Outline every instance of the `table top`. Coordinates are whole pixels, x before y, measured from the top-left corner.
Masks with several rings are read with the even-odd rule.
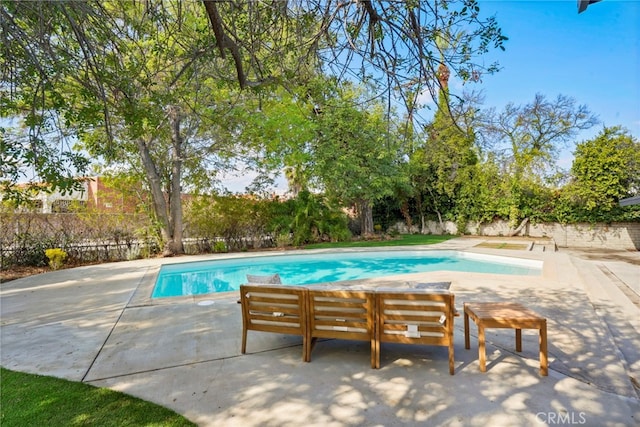
[[[512,302],[479,302],[477,303],[465,303],[464,308],[465,312],[471,314],[480,319],[507,320],[544,320],[544,318],[521,304]]]

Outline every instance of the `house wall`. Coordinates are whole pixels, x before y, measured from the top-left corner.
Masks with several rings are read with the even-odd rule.
[[[42,191],[32,199],[37,202],[36,208],[29,210],[39,213],[59,213],[70,212],[68,207],[73,205],[74,202],[78,202],[92,211],[100,213],[119,213],[132,214],[137,212],[139,200],[105,184],[104,180],[99,177],[81,178],[82,189],[78,190],[73,190],[64,194],[57,192],[50,193]]]
[[[41,192],[34,200],[39,200],[41,204],[41,213],[50,213],[55,212],[54,205],[63,201],[76,202],[87,202],[87,183],[85,182],[82,189],[78,191],[76,190],[63,194],[57,191],[52,193]]]
[[[88,184],[88,206],[96,211],[106,213],[135,213],[137,205],[140,202],[132,197],[126,195],[121,191],[105,185],[104,180],[99,177],[92,177],[87,180]]]

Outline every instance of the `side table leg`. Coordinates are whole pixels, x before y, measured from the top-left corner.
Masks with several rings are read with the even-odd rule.
[[[469,315],[466,310],[466,306],[465,308],[464,315],[464,324],[465,344],[465,349],[470,349],[470,345],[469,326]]]
[[[478,342],[479,360],[480,372],[486,372],[486,358],[485,339],[485,335],[484,326],[478,323]]]
[[[540,327],[540,374],[543,376],[548,376],[548,368],[547,337],[546,318]]]
[[[516,346],[516,350],[517,352],[521,352],[522,350],[522,330],[516,327],[515,332]]]

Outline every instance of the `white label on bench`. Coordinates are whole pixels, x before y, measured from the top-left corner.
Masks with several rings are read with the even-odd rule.
[[[418,330],[418,325],[407,324],[407,331],[405,332],[405,336],[409,338],[418,338],[420,337],[420,333]]]
[[[285,314],[282,312],[273,312],[273,316],[276,317],[284,317]]]
[[[446,315],[444,314],[442,314],[439,319],[439,323],[443,325],[445,324],[446,320]]]

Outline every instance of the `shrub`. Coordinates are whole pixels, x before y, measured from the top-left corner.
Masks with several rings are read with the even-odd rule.
[[[292,243],[296,246],[311,243],[315,243],[323,241],[336,241],[349,240],[351,233],[348,228],[348,219],[346,215],[339,206],[333,205],[323,196],[313,194],[307,191],[302,191],[295,201],[293,216],[291,226],[293,237]]]
[[[223,241],[217,241],[214,243],[213,250],[216,253],[225,253],[228,251],[226,245]]]
[[[213,240],[221,237],[225,243],[225,251],[246,249],[247,240],[251,241],[253,245],[260,245],[260,237],[266,234],[265,229],[266,220],[263,214],[263,202],[236,196],[200,196],[191,201],[189,208],[185,213],[189,227],[190,234],[203,238]],[[217,250],[214,245],[214,252]]]
[[[141,251],[139,246],[135,246],[133,247],[128,247],[126,251],[126,259],[130,261],[131,260],[133,260],[140,259],[141,255]]]
[[[47,249],[45,252],[46,257],[49,259],[49,265],[52,269],[56,270],[61,268],[64,264],[64,263],[68,256],[64,250],[60,248],[55,248],[51,249]]]
[[[291,244],[291,237],[289,233],[280,233],[276,238],[276,246],[279,248],[283,248]]]
[[[39,238],[34,234],[22,233],[16,237],[15,248],[13,252],[13,260],[9,263],[10,265],[25,266],[34,266],[38,267],[47,265],[47,258],[45,254],[46,248],[50,248],[54,245],[60,244],[57,239],[50,237]]]

